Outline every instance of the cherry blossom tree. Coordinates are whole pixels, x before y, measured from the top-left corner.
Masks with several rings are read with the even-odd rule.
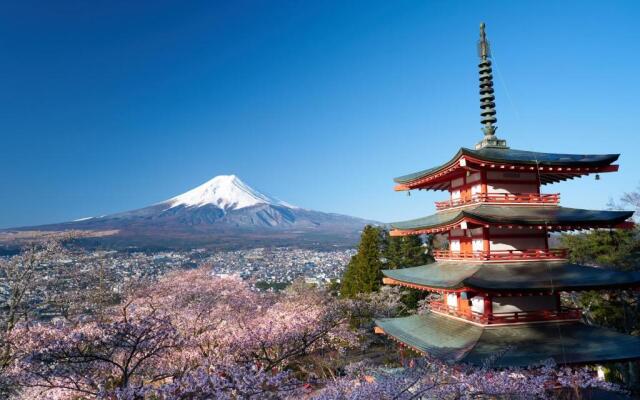
[[[16,382],[26,389],[30,398],[45,398],[54,394],[61,398],[74,397],[70,394],[92,397],[116,396],[120,398],[152,396],[170,398],[180,392],[188,393],[201,391],[206,398],[206,393],[248,396],[287,393],[293,390],[300,361],[308,354],[320,351],[344,349],[357,344],[358,336],[349,327],[349,309],[320,289],[295,285],[282,295],[252,291],[247,283],[236,277],[212,277],[206,269],[169,274],[156,284],[134,291],[121,306],[112,308],[109,317],[54,324],[24,324],[14,331],[14,339],[20,355],[13,367]]]
[[[290,372],[281,372],[273,373],[251,364],[241,364],[208,366],[202,367],[170,383],[157,388],[152,388],[144,394],[148,397],[164,400],[183,399],[197,400],[220,399],[276,399],[287,398],[301,395],[304,391],[300,383]]]
[[[450,365],[434,359],[423,358],[414,360],[406,367],[393,370],[385,370],[363,363],[351,365],[346,376],[331,383],[312,398],[316,400],[355,400],[375,398],[383,400],[432,399],[476,399],[481,398],[554,399],[564,392],[575,393],[594,388],[610,391],[620,390],[617,386],[598,380],[594,372],[585,368],[558,367],[551,361],[539,366],[528,368],[493,369],[488,365],[481,367],[474,367],[467,365]]]
[[[20,319],[28,319],[33,311],[33,304],[37,302],[34,296],[41,282],[38,270],[51,259],[53,255],[60,253],[61,249],[59,243],[55,241],[30,244],[19,254],[8,259],[0,259],[0,276],[3,281],[3,286],[0,292],[0,345],[0,368],[5,367],[10,361],[10,344],[3,340],[13,330]]]
[[[0,397],[7,396],[12,392],[12,384],[8,376],[8,369],[14,360],[15,352],[15,346],[11,339],[13,331],[19,322],[31,320],[38,307],[43,304],[44,300],[45,287],[56,283],[45,279],[40,272],[53,258],[63,253],[60,241],[51,240],[40,242],[35,242],[28,245],[17,255],[7,258],[0,258],[0,327]]]
[[[50,390],[57,393],[73,392],[79,394],[96,396],[102,392],[118,388],[139,388],[145,385],[165,379],[172,374],[160,366],[163,358],[180,347],[181,339],[167,316],[155,310],[141,310],[129,303],[119,308],[118,312],[110,321],[85,323],[74,326],[61,322],[56,325],[43,324],[27,325],[20,327],[13,332],[14,340],[20,352],[20,359],[14,366],[17,382],[20,386],[37,389],[44,393]]]
[[[8,338],[14,349],[14,357],[9,369],[11,380],[21,388],[20,397],[24,399],[52,399],[103,398],[116,400],[223,399],[270,399],[310,397],[321,399],[352,399],[473,398],[485,396],[520,396],[544,399],[554,387],[582,388],[594,386],[612,388],[594,378],[592,372],[546,365],[534,368],[497,370],[490,368],[490,362],[482,368],[447,364],[434,360],[421,359],[413,360],[403,368],[390,370],[368,363],[361,363],[342,368],[338,363],[349,350],[368,345],[361,329],[371,330],[361,321],[375,317],[392,315],[401,310],[401,290],[391,289],[347,300],[337,298],[324,290],[297,282],[281,294],[253,291],[248,283],[237,277],[214,277],[206,267],[196,270],[171,273],[157,282],[133,290],[120,305],[106,309],[100,316],[91,315],[48,323],[21,322],[15,326]],[[321,374],[312,366],[319,358],[336,361],[330,374]]]

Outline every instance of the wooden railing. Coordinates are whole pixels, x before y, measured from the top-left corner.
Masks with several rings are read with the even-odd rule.
[[[429,308],[434,311],[436,311],[478,322],[483,323],[488,323],[488,318],[482,314],[476,312],[470,311],[461,311],[457,308],[449,305],[444,302],[434,301],[429,304]]]
[[[560,194],[541,194],[535,193],[519,194],[497,193],[477,193],[468,198],[452,199],[444,201],[435,202],[436,208],[438,210],[442,210],[463,205],[483,202],[498,203],[506,203],[525,204],[529,203],[540,204],[558,204],[560,200]]]
[[[443,302],[433,302],[429,304],[431,310],[455,316],[477,322],[487,324],[496,324],[520,322],[546,321],[565,320],[573,320],[580,319],[582,315],[580,309],[566,308],[562,308],[559,310],[548,310],[528,311],[510,312],[494,313],[486,315],[468,310],[462,311],[454,307],[448,305]]]
[[[550,310],[526,311],[507,313],[494,313],[489,316],[489,323],[498,323],[523,322],[557,320],[573,320],[580,319],[582,315],[580,309],[566,308],[562,308],[559,310]]]
[[[441,260],[467,260],[490,261],[495,261],[532,260],[565,259],[568,257],[568,249],[526,249],[524,250],[494,250],[486,252],[482,251],[465,252],[446,250],[433,250],[434,259]]]

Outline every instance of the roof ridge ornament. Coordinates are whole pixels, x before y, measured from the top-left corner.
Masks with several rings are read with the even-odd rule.
[[[480,24],[480,38],[478,42],[478,51],[480,59],[479,70],[479,78],[481,118],[481,122],[484,126],[483,128],[484,136],[483,140],[476,144],[475,149],[481,149],[486,147],[501,148],[508,148],[506,140],[501,140],[494,135],[498,127],[494,125],[497,121],[495,106],[495,98],[494,94],[492,70],[490,56],[491,58],[490,44],[486,37],[484,22]]]

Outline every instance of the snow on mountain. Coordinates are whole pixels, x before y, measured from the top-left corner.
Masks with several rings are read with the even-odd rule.
[[[220,175],[193,189],[163,202],[163,204],[169,204],[169,209],[180,206],[191,207],[201,207],[207,205],[213,205],[226,211],[235,210],[265,204],[265,205],[280,206],[295,209],[296,207],[272,197],[259,192],[247,185],[234,175]]]
[[[233,174],[216,177],[194,189],[165,201],[145,207],[92,218],[84,218],[74,221],[31,227],[13,228],[17,230],[61,231],[74,230],[100,233],[99,237],[89,236],[85,244],[91,246],[121,248],[193,248],[199,246],[230,249],[267,246],[284,246],[329,248],[351,246],[356,243],[364,226],[373,222],[349,216],[300,208],[254,190]]]
[[[73,220],[73,222],[77,222],[89,220],[95,218],[93,217],[83,217],[85,218],[81,218]]]

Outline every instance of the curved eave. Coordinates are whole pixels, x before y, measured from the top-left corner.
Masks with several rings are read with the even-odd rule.
[[[461,148],[449,161],[441,165],[431,168],[413,173],[394,178],[394,180],[397,184],[395,190],[399,191],[412,189],[416,186],[432,181],[442,176],[447,175],[454,171],[460,167],[460,159],[463,154],[463,148]],[[439,186],[434,182],[429,189],[436,190],[445,190],[448,186]]]
[[[465,292],[471,290],[472,288],[465,287],[461,284],[449,286],[439,286],[436,284],[432,284],[426,285],[422,284],[418,284],[407,281],[402,281],[392,278],[384,277],[382,280],[383,284],[393,286],[395,285],[418,290],[430,292],[441,293],[461,292]]]
[[[561,262],[552,262],[540,261],[521,263],[485,263],[439,262],[416,267],[382,271],[385,284],[398,285],[426,291],[451,291],[474,290],[482,292],[497,292],[507,296],[511,292],[578,291],[600,289],[627,288],[640,288],[640,272],[626,272]]]
[[[461,148],[462,153],[488,162],[512,162],[524,165],[530,165],[562,167],[580,166],[589,167],[600,167],[609,165],[618,160],[620,154],[586,154],[546,153],[512,149],[486,148],[478,150],[474,150],[466,148]]]
[[[448,186],[447,180],[451,179],[464,168],[471,169],[486,169],[530,171],[539,171],[541,183],[546,184],[567,180],[593,173],[613,172],[618,170],[618,165],[610,165],[619,158],[619,154],[589,155],[542,153],[510,149],[495,149],[487,148],[479,150],[473,150],[466,148],[461,148],[452,159],[442,165],[432,168],[394,178],[396,185],[395,190],[401,191],[415,189],[446,190]]]
[[[463,281],[477,271],[481,264],[449,262],[438,262],[416,267],[387,270],[382,270],[383,275],[388,279],[392,279],[394,282],[387,281],[386,284],[395,284],[424,290],[435,289],[435,291],[442,289],[454,290],[463,288]]]
[[[467,223],[467,224],[491,226],[524,226],[534,228],[554,230],[570,230],[609,227],[616,227],[627,228],[630,224],[627,220],[633,215],[633,211],[617,211],[589,210],[560,207],[536,206],[527,207],[513,206],[498,206],[481,204],[469,208],[433,214],[426,217],[405,221],[391,223],[392,230],[390,235],[395,236],[436,233],[449,230]]]
[[[586,364],[607,361],[631,360],[640,358],[640,337],[625,335],[605,328],[590,326],[577,322],[552,322],[541,324],[528,324],[516,326],[490,327],[481,327],[433,313],[400,318],[375,319],[376,332],[382,334],[417,352],[451,362],[469,363],[475,365],[483,365],[488,359],[494,359],[496,354],[503,354],[492,362],[494,368],[515,367],[525,367],[541,363],[550,358],[559,364]]]

